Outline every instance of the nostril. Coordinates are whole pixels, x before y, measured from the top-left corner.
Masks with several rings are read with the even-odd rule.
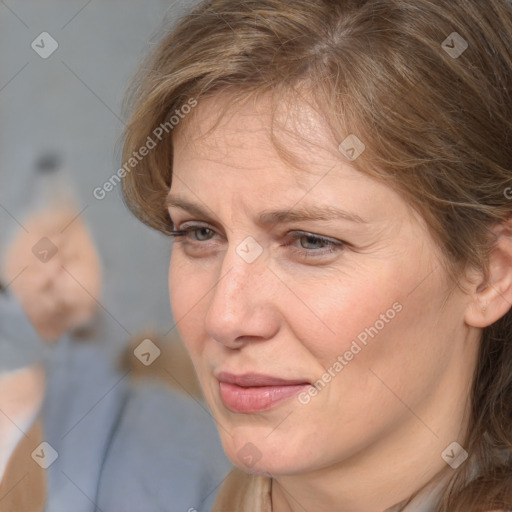
[[[216,338],[214,338],[215,341],[230,350],[238,350],[242,348],[245,344],[245,342],[239,338],[237,338],[233,340],[220,340]]]

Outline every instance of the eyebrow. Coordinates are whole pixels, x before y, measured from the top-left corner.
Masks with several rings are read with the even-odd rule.
[[[351,222],[368,224],[368,222],[355,213],[331,206],[319,206],[313,205],[308,207],[277,210],[265,210],[259,214],[257,222],[259,225],[270,226],[281,223],[287,223],[295,221],[316,221],[320,220],[327,221],[337,219],[343,219]],[[172,207],[180,208],[192,214],[207,218],[211,218],[207,211],[200,206],[196,204],[179,197],[168,195],[165,204],[167,208]]]

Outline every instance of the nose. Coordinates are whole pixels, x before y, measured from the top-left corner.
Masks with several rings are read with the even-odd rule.
[[[226,253],[223,263],[221,275],[212,292],[205,320],[206,333],[213,339],[231,349],[239,349],[248,343],[268,340],[275,336],[279,328],[279,318],[278,311],[275,305],[275,284],[272,273],[267,270],[263,257],[251,263],[247,263],[233,250]]]

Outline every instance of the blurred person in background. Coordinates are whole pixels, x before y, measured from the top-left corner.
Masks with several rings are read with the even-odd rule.
[[[222,452],[213,422],[200,403],[179,394],[155,380],[133,380],[133,369],[143,365],[131,354],[129,368],[115,368],[103,347],[68,335],[77,328],[94,322],[101,291],[101,272],[99,258],[90,234],[71,201],[58,201],[54,198],[40,209],[31,207],[22,229],[8,237],[4,232],[0,295],[0,512],[91,512],[95,510],[127,512],[209,510],[222,474],[227,472],[229,465]],[[186,359],[179,355],[166,370],[169,375],[179,375],[168,368],[174,365],[192,371]],[[44,173],[56,171],[48,161],[38,169]],[[39,183],[57,183],[48,173]],[[188,378],[181,372],[180,383]]]

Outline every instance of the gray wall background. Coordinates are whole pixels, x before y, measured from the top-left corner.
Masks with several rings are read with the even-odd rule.
[[[120,348],[131,337],[149,326],[165,334],[174,324],[170,310],[167,286],[167,275],[171,241],[140,224],[128,211],[122,201],[119,186],[100,201],[93,196],[93,190],[104,183],[122,164],[120,154],[120,137],[123,127],[122,101],[124,92],[141,59],[181,12],[192,5],[192,1],[151,0],[6,0],[0,3],[0,225],[4,234],[15,226],[15,219],[21,219],[25,210],[35,162],[41,153],[52,150],[61,154],[65,168],[70,174],[84,219],[92,233],[103,264],[103,293],[96,337],[112,342],[112,346]],[[46,59],[41,58],[30,45],[43,32],[48,32],[58,43],[58,49]]]

